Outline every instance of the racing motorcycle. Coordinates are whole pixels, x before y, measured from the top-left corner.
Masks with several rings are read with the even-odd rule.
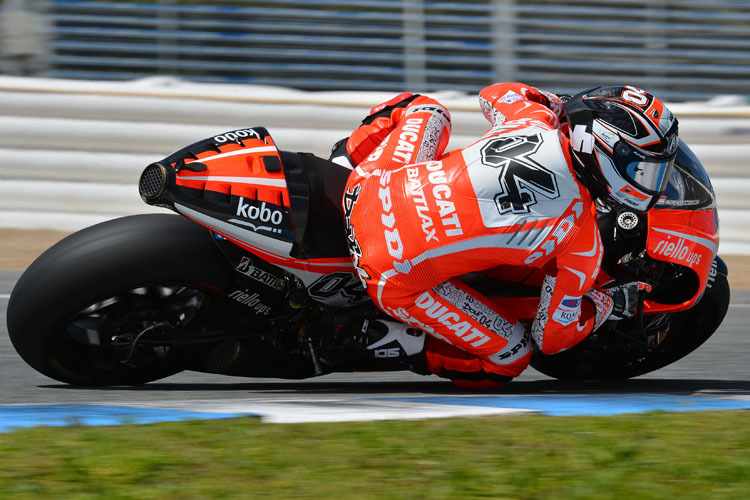
[[[145,168],[138,184],[144,202],[177,212],[131,216],[104,222],[68,236],[41,255],[21,276],[10,297],[7,316],[9,335],[16,350],[29,365],[48,377],[67,383],[86,385],[128,385],[146,383],[186,370],[239,376],[299,379],[333,372],[405,369],[399,362],[389,362],[389,351],[369,353],[326,333],[320,324],[332,315],[356,312],[365,331],[387,317],[372,304],[358,279],[349,256],[342,199],[350,170],[310,154],[279,150],[266,128],[254,127],[232,131],[197,142]],[[726,264],[717,256],[718,218],[713,189],[704,168],[685,143],[681,141],[667,190],[658,205],[647,214],[626,210],[600,210],[599,223],[605,247],[600,282],[640,280],[652,284],[652,292],[641,299],[635,318],[608,322],[574,348],[556,355],[533,354],[532,367],[558,379],[624,379],[659,369],[687,355],[709,338],[722,322],[730,302]],[[499,268],[461,277],[494,301],[511,301],[529,322],[536,316],[543,276]]]

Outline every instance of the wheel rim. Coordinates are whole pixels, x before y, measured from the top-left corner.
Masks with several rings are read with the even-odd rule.
[[[192,327],[213,301],[212,293],[193,286],[174,284],[152,284],[123,290],[83,307],[66,322],[54,341],[50,343],[49,360],[56,368],[76,378],[92,376],[99,380],[109,374],[120,377],[124,374],[130,373],[134,379],[151,378],[146,374],[175,371],[175,352],[167,334]]]

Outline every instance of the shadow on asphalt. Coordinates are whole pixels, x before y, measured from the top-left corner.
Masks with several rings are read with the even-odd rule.
[[[449,381],[436,381],[378,382],[319,382],[280,381],[257,383],[154,383],[139,386],[124,386],[88,387],[65,385],[45,385],[40,388],[78,391],[135,392],[232,392],[237,393],[246,392],[274,394],[283,393],[357,394],[408,393],[465,395],[478,394],[488,394],[462,390],[454,387]],[[656,393],[681,395],[699,393],[712,396],[750,396],[750,381],[655,379],[638,379],[622,381],[568,381],[548,380],[512,382],[493,394],[505,395],[576,394],[648,394]]]

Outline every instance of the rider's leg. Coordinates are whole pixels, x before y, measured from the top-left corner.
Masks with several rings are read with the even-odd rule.
[[[425,331],[433,338],[428,342],[426,351],[427,367],[430,372],[446,378],[469,380],[494,379],[499,381],[512,379],[520,374],[528,365],[531,355],[531,343],[528,330],[516,317],[510,304],[496,305],[463,283],[454,279],[427,290],[410,294],[395,283],[389,284],[390,279],[379,279],[381,284],[376,297],[385,310],[401,320]]]
[[[440,150],[441,154],[447,145],[450,132],[450,117],[448,111],[435,100],[425,96],[406,93],[397,96],[392,99],[373,108],[370,113],[363,121],[360,127],[353,132],[351,136],[340,141],[333,147],[330,160],[353,169],[369,156],[386,140],[396,127],[403,124],[406,116],[423,111],[437,116],[423,126],[411,126],[412,130],[418,130],[423,133],[418,137],[411,135],[406,139],[414,143],[419,144],[426,138],[423,132],[428,129],[433,136],[437,132],[435,139],[443,139]],[[436,158],[438,154],[433,153],[431,157],[423,158],[430,160]],[[398,134],[394,140],[394,147],[398,145]],[[433,139],[427,135],[428,140]]]

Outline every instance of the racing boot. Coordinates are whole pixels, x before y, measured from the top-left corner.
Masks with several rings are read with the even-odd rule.
[[[427,373],[425,354],[426,334],[418,329],[394,321],[370,320],[353,310],[349,311],[344,310],[322,317],[320,328],[322,343],[319,354],[319,359],[325,366],[334,371],[369,371],[410,370],[420,373]]]
[[[362,340],[365,350],[366,357],[373,370],[407,370],[421,374],[428,374],[425,354],[427,342],[427,334],[423,331],[405,324],[393,321],[378,320],[370,323]]]

